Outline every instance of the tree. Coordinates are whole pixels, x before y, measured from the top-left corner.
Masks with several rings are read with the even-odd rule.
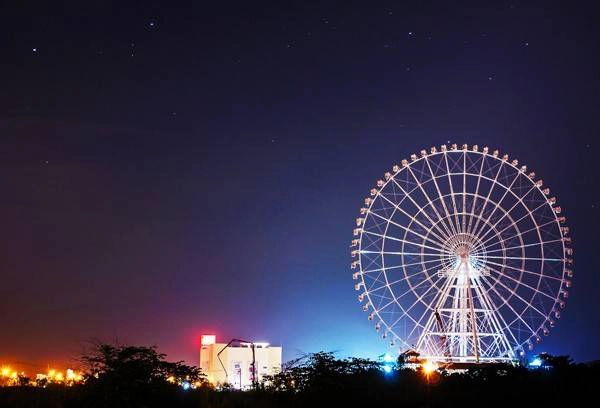
[[[19,374],[17,378],[17,384],[20,386],[27,386],[31,384],[31,379],[28,377],[22,374]]]
[[[185,365],[181,362],[171,362],[165,361],[166,355],[157,352],[155,347],[114,345],[98,343],[90,351],[83,354],[81,360],[86,368],[86,375],[88,380],[97,381],[103,381],[118,380],[120,384],[145,384],[170,382],[171,383],[180,383],[186,381],[192,383],[205,381],[205,377],[199,368]]]
[[[182,362],[171,362],[165,361],[166,355],[157,352],[156,347],[118,345],[101,343],[93,343],[92,348],[83,354],[81,358],[85,371],[85,387],[88,392],[101,395],[105,405],[135,406],[148,404],[153,405],[157,404],[161,397],[180,391],[183,383],[206,385],[206,379],[199,368],[186,365]]]
[[[563,369],[568,368],[573,365],[573,360],[568,356],[560,355],[562,356],[556,356],[546,353],[542,353],[537,356],[541,361],[541,366],[545,368],[558,369]]]
[[[285,365],[280,373],[266,377],[264,383],[267,389],[278,391],[298,391],[296,392],[338,389],[348,387],[354,378],[362,377],[373,374],[381,378],[381,363],[372,360],[361,358],[336,359],[332,352],[318,352],[308,354]]]

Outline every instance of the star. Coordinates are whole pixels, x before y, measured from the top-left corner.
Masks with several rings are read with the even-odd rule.
[[[37,53],[37,48],[32,48],[32,52],[35,53]]]

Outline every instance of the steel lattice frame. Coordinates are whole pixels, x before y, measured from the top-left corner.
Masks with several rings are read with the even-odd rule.
[[[365,200],[352,242],[352,268],[359,300],[383,338],[391,337],[390,345],[418,351],[423,357],[440,361],[478,362],[513,361],[547,335],[565,304],[572,277],[571,240],[560,208],[542,181],[518,162],[487,148],[444,146],[438,151],[435,147],[397,165],[380,180]]]

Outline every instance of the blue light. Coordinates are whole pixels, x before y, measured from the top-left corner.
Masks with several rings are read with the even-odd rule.
[[[386,353],[383,357],[383,362],[386,363],[390,363],[394,362],[394,359],[390,354]]]
[[[541,366],[542,365],[542,361],[541,359],[536,357],[536,358],[532,360],[529,364],[530,367],[534,367],[536,368]]]
[[[379,364],[380,368],[385,374],[389,374],[393,372],[395,365],[395,358],[391,355],[387,353],[384,354],[379,356]]]
[[[188,382],[184,382],[182,383],[182,387],[184,390],[188,390],[190,388],[190,384]]]

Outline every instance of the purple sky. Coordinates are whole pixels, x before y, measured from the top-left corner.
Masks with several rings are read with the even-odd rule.
[[[318,5],[244,4],[224,8],[156,1],[140,8],[107,2],[100,6],[73,5],[67,9],[3,5],[0,14],[3,89],[0,93],[0,233],[1,309],[0,363],[21,362],[25,368],[69,363],[91,338],[156,345],[170,357],[197,364],[199,335],[209,331],[224,340],[238,337],[282,344],[286,360],[303,351],[334,350],[343,355],[375,356],[389,350],[360,309],[350,276],[348,246],[358,208],[374,182],[397,161],[424,148],[450,141],[491,146],[520,159],[543,178],[558,197],[573,230],[576,263],[574,285],[562,319],[540,349],[588,360],[600,357],[597,240],[599,226],[597,151],[600,37],[591,10],[563,8],[546,3],[500,2],[485,8],[477,2],[460,6],[443,3],[350,3],[342,8],[324,2]]]

